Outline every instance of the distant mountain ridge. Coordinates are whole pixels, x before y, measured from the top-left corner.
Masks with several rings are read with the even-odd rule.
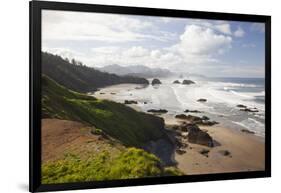
[[[144,78],[129,76],[117,76],[119,75],[99,71],[94,68],[86,66],[79,62],[72,60],[71,62],[57,55],[54,55],[46,52],[42,52],[42,74],[44,74],[56,81],[58,83],[69,89],[73,90],[77,92],[89,92],[97,90],[98,88],[116,84],[126,83],[141,84],[149,84],[149,81]]]
[[[133,65],[125,67],[117,64],[111,64],[113,65],[109,65],[99,68],[97,68],[101,71],[110,73],[114,73],[118,75],[128,75],[138,77],[150,78],[159,77],[165,77],[172,76],[173,74],[172,72],[166,69],[158,68],[150,68],[146,66],[142,65]]]

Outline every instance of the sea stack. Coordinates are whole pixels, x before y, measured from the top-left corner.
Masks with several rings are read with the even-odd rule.
[[[175,84],[180,84],[180,81],[178,80],[176,80],[172,83]]]
[[[182,84],[187,85],[194,84],[196,83],[190,80],[183,80]]]
[[[158,84],[162,84],[160,80],[158,79],[153,79],[151,84],[154,85]]]

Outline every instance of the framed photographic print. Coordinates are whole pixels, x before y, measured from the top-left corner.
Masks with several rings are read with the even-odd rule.
[[[270,16],[145,8],[37,1],[31,1],[30,6],[30,192],[47,191],[172,183],[265,177],[271,177],[271,30]]]

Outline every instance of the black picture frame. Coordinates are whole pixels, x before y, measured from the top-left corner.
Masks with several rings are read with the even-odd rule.
[[[116,6],[71,3],[38,1],[30,1],[30,12],[30,102],[30,166],[30,174],[29,181],[30,187],[29,191],[33,192],[83,189],[131,186],[176,183],[206,181],[253,178],[271,177],[271,17],[263,15],[251,15],[243,14],[223,13],[179,10],[134,7]],[[211,174],[165,177],[157,177],[140,179],[118,180],[93,182],[73,183],[58,184],[42,185],[40,180],[41,172],[41,84],[41,14],[42,10],[63,10],[83,12],[115,13],[122,14],[157,16],[163,16],[185,18],[216,19],[222,20],[237,21],[260,22],[265,23],[265,115],[266,113],[265,122],[265,171],[260,171]]]

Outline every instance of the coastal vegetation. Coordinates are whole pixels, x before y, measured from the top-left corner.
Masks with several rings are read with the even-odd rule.
[[[128,146],[140,147],[153,140],[162,139],[167,139],[167,136],[164,130],[164,120],[159,117],[141,112],[138,112],[131,108],[126,106],[126,105],[106,100],[100,100],[90,96],[72,91],[58,84],[53,80],[46,76],[42,76],[42,118],[52,118],[72,120],[86,123],[100,129],[107,134]]]
[[[102,152],[98,155],[94,155],[85,160],[80,158],[76,156],[69,156],[64,159],[53,162],[49,162],[42,165],[42,181],[44,184],[76,182],[95,181],[105,180],[137,178],[162,176],[179,175],[183,174],[177,169],[173,167],[169,167],[165,168],[161,166],[161,160],[154,155],[147,152],[141,149],[133,148],[129,148],[115,156],[106,151]]]
[[[98,88],[110,85],[125,83],[144,84],[149,84],[148,80],[142,78],[130,76],[119,76],[115,74],[108,73],[99,71],[94,68],[84,65],[80,62],[73,59],[70,61],[61,57],[62,56],[54,55],[43,51],[42,56],[42,72],[46,75],[51,78],[58,83],[63,86],[74,91],[86,93],[84,92],[91,92],[97,90]]]

